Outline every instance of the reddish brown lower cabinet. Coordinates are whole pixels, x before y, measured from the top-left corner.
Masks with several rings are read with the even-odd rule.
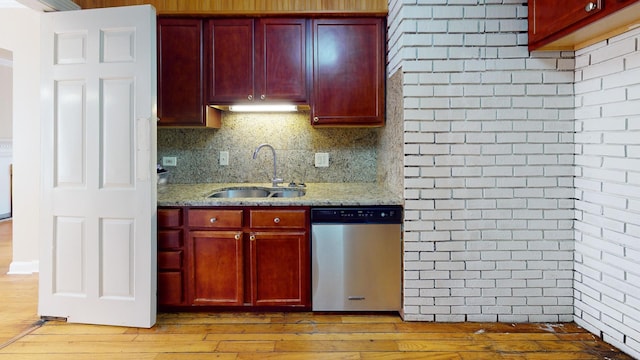
[[[167,216],[167,212],[177,209],[160,209],[163,219],[158,221],[166,226],[159,229],[159,251],[158,255],[159,271],[159,304],[172,308],[217,307],[294,308],[304,310],[310,309],[311,303],[309,216],[309,209],[305,207],[260,208],[254,207],[212,208],[194,207],[180,208],[180,222],[176,223],[175,217]],[[169,222],[175,227],[166,228]]]
[[[189,237],[192,278],[190,284],[193,296],[191,300],[191,305],[243,305],[244,301],[243,286],[243,248],[241,231],[190,231]]]
[[[306,306],[310,304],[310,257],[308,223],[309,213],[307,209],[249,209],[251,290],[251,302],[258,306]]]
[[[288,305],[303,306],[309,303],[309,282],[310,266],[307,233],[303,231],[293,231],[289,232],[260,232],[252,233],[251,253],[252,303],[258,306],[279,306]]]
[[[184,234],[183,223],[183,210],[179,208],[162,208],[158,210],[158,256],[158,304],[160,307],[165,306],[182,306],[186,305],[186,295],[185,252],[183,234]]]

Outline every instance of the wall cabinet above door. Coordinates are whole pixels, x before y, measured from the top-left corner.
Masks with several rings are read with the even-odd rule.
[[[208,102],[217,105],[250,104],[270,104],[279,103],[308,104],[308,69],[307,20],[291,18],[231,19],[209,19],[206,38]]]

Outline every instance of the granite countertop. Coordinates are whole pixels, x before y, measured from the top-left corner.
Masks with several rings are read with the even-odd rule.
[[[218,190],[226,187],[251,186],[271,188],[271,184],[259,183],[210,183],[206,184],[170,184],[158,185],[157,206],[358,206],[381,205],[403,205],[402,199],[380,185],[373,183],[312,183],[306,184],[306,194],[300,197],[276,198],[208,198],[209,195]]]

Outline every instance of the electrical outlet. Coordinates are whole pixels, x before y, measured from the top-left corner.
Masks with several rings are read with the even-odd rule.
[[[230,165],[229,164],[229,152],[227,151],[220,151],[219,156],[219,165],[224,166]]]
[[[327,153],[315,153],[315,167],[328,167],[329,165],[329,154]]]
[[[167,157],[162,157],[162,165],[165,166],[177,166],[177,157],[173,156],[169,156]]]

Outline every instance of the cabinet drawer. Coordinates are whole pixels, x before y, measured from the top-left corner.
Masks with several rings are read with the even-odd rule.
[[[168,272],[158,272],[158,303],[162,305],[180,305],[184,302],[183,279],[183,274],[179,271],[172,271]]]
[[[237,228],[242,227],[242,210],[227,210],[205,209],[191,209],[188,214],[188,225],[191,227],[218,228]]]
[[[164,270],[182,270],[182,251],[158,251],[158,268]]]
[[[175,208],[171,209],[158,209],[157,214],[157,223],[158,227],[176,227],[182,225],[182,209]]]
[[[307,210],[251,210],[250,215],[250,228],[305,228]]]
[[[158,249],[166,249],[179,248],[183,246],[182,237],[182,230],[158,230]]]

